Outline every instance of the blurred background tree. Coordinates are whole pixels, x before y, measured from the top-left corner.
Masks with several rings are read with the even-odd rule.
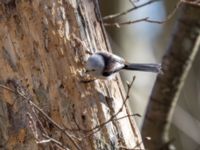
[[[172,37],[174,25],[177,20],[177,12],[171,19],[164,24],[153,24],[145,22],[141,22],[122,26],[119,29],[113,26],[105,28],[107,29],[112,46],[113,52],[123,57],[130,62],[156,62],[160,63],[164,55]],[[174,140],[173,142],[178,150],[180,149],[184,150],[193,149],[200,149],[200,138],[199,108],[199,91],[200,87],[199,80],[199,53],[198,53],[190,71],[180,95],[178,102],[172,121],[172,125],[169,132],[170,136]],[[145,112],[152,89],[155,81],[156,75],[148,73],[122,71],[121,74],[124,81],[129,80],[134,73],[136,75],[136,79],[133,90],[131,93],[131,108],[133,112],[141,114],[143,117],[136,119],[139,126],[142,127]],[[148,17],[155,20],[164,20],[173,10],[178,2],[177,0],[169,0],[167,1],[161,0],[148,5],[121,17],[118,21],[120,22]],[[102,0],[101,5],[103,16],[105,16],[124,11],[133,7],[132,2],[137,6],[149,1],[145,0],[131,1],[125,0],[109,0],[111,1]]]

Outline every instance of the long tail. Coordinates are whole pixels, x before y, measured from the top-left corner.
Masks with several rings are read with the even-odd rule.
[[[151,72],[158,73],[162,72],[161,69],[161,65],[159,64],[141,64],[129,63],[131,64],[126,64],[123,69],[131,70],[140,71]]]

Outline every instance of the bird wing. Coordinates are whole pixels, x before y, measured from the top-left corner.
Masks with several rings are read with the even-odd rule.
[[[119,71],[125,66],[124,63],[124,59],[123,59],[120,57],[116,55],[103,52],[100,52],[97,54],[101,55],[104,60],[105,64],[105,69],[104,67],[103,74],[104,76],[108,76]]]

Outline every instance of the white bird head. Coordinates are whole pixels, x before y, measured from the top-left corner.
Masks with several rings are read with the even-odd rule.
[[[105,63],[103,57],[97,53],[92,55],[88,58],[86,65],[86,73],[88,73],[94,76],[102,76],[102,73],[104,69],[105,65]]]

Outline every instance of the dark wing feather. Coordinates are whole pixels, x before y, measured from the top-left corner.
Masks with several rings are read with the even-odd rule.
[[[105,67],[103,73],[104,76],[108,76],[119,71],[123,68],[124,68],[124,60],[121,58],[113,54],[106,53],[102,52],[98,52],[99,56],[100,54],[104,60],[105,63]]]

